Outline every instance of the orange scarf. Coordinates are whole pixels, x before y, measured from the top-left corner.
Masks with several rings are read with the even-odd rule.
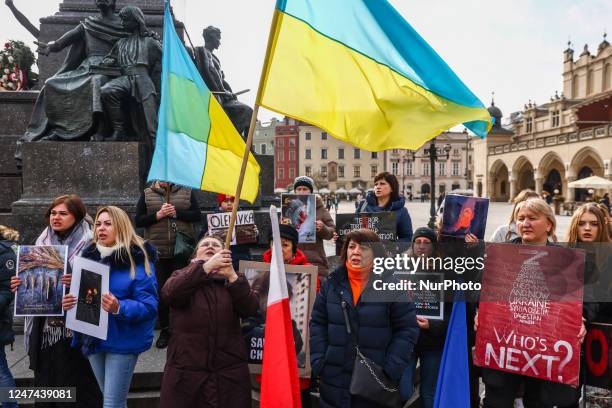
[[[370,273],[372,265],[369,265],[365,267],[359,268],[352,266],[348,260],[347,260],[345,264],[348,272],[348,277],[352,292],[353,296],[354,304],[356,305],[359,299],[361,294],[365,288],[367,284],[370,277]]]

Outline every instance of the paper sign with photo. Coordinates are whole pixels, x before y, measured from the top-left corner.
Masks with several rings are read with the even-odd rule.
[[[79,257],[75,257],[70,292],[77,300],[76,306],[67,311],[66,320],[66,327],[80,333],[86,334],[106,341],[108,328],[108,313],[102,309],[102,295],[109,292],[109,266]]]
[[[294,338],[299,372],[300,376],[310,376],[309,335],[309,321],[316,294],[316,288],[317,266],[307,266],[285,265]],[[256,315],[247,319],[243,319],[241,324],[243,336],[247,347],[250,372],[256,374],[261,373],[264,349],[265,325],[269,279],[270,264],[257,262],[240,261],[240,272],[244,274],[252,287],[257,287],[260,293],[260,307]]]
[[[281,223],[287,222],[294,226],[298,232],[299,236],[299,243],[316,243],[316,197],[313,193],[309,195],[281,194]]]
[[[453,236],[462,238],[471,233],[481,240],[484,239],[489,203],[489,199],[484,198],[456,195],[446,195],[444,205],[443,222],[441,230],[441,235]]]
[[[22,281],[15,295],[15,316],[64,316],[61,303],[65,290],[60,278],[66,273],[67,261],[67,246],[19,246],[17,256],[17,275]]]

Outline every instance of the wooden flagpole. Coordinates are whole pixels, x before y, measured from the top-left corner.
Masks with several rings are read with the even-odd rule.
[[[265,58],[263,64],[255,103],[247,137],[243,159],[233,204],[232,213],[229,226],[226,237],[225,244],[225,249],[230,249],[231,242],[239,205],[243,183],[249,156],[251,149],[253,136],[257,121],[257,117],[259,109],[259,102],[263,86],[265,74],[267,72],[274,34],[277,28],[278,18],[278,12],[275,7],[269,34]]]

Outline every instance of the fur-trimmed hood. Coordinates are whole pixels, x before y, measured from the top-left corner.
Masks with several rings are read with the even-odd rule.
[[[114,251],[114,253],[103,260],[99,251],[95,243],[91,243],[82,252],[81,256],[96,262],[107,264],[113,269],[122,269],[131,267],[129,258],[127,255],[125,247],[122,247]],[[133,259],[136,264],[144,264],[145,258],[144,254],[139,247],[132,245],[130,249]],[[144,245],[150,262],[155,263],[158,258],[158,253],[156,248],[147,241]]]

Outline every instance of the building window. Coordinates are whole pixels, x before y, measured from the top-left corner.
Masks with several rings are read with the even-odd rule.
[[[412,161],[408,161],[406,164],[406,173],[408,176],[412,176],[413,174],[413,165]]]
[[[311,149],[305,149],[305,159],[310,160],[311,158]]]
[[[338,159],[344,159],[344,148],[338,148]]]
[[[295,168],[291,167],[289,169],[289,178],[293,180],[294,178],[295,180]]]
[[[305,166],[305,175],[309,177],[313,176],[312,175],[312,167],[310,166]]]
[[[392,149],[392,153],[395,154],[399,154],[399,149]]]
[[[453,162],[452,167],[452,175],[455,176],[459,176],[459,170],[460,162]]]
[[[263,156],[264,155],[268,152],[266,151],[267,149],[267,145],[264,143],[261,144],[260,152]]]
[[[311,140],[311,132],[306,132],[305,135],[305,140]]]
[[[553,128],[561,126],[560,125],[560,111],[558,110],[552,112],[552,126]]]
[[[327,148],[322,148],[321,151],[321,159],[327,159]]]
[[[526,133],[531,133],[533,130],[533,118],[527,118],[526,121]]]
[[[322,132],[321,136],[321,140],[327,140],[327,138],[328,134],[326,132]]]
[[[327,167],[328,166],[324,165],[322,166],[321,166],[320,170],[321,176],[325,178],[326,176],[327,178]]]
[[[277,161],[282,162],[284,161],[284,150],[278,150],[277,153]]]
[[[398,162],[393,162],[392,165],[392,174],[397,175],[399,175],[398,169],[399,165],[398,167]]]
[[[360,167],[359,165],[355,165],[354,167],[353,165],[353,171],[355,179],[360,177]]]
[[[278,175],[277,177],[279,181],[284,179],[284,168],[282,167],[278,167],[277,171]]]
[[[289,140],[289,147],[295,147],[296,145],[296,140],[295,138],[291,138],[287,140]]]
[[[459,149],[455,148],[454,150],[453,148],[453,154],[454,156],[458,156],[459,154]]]
[[[371,165],[371,177],[375,177],[376,176],[378,172],[376,171],[378,170],[377,165]]]
[[[343,178],[345,177],[344,170],[344,165],[339,165],[338,168],[338,176],[339,178]]]
[[[354,159],[360,159],[361,155],[360,153],[360,149],[358,148],[354,148]]]
[[[278,147],[284,147],[284,140],[283,138],[279,138],[278,141]]]
[[[430,174],[430,163],[428,162],[424,162],[423,165],[423,175],[425,176],[429,176]]]
[[[295,150],[291,149],[290,151],[289,149],[289,161],[295,161],[296,157],[296,155]]]
[[[371,159],[377,159],[378,157],[378,153],[376,152],[371,152]]]
[[[440,194],[445,193],[446,188],[445,184],[440,184],[439,187],[439,192]]]
[[[439,175],[444,176],[445,176],[445,162],[439,162]]]

